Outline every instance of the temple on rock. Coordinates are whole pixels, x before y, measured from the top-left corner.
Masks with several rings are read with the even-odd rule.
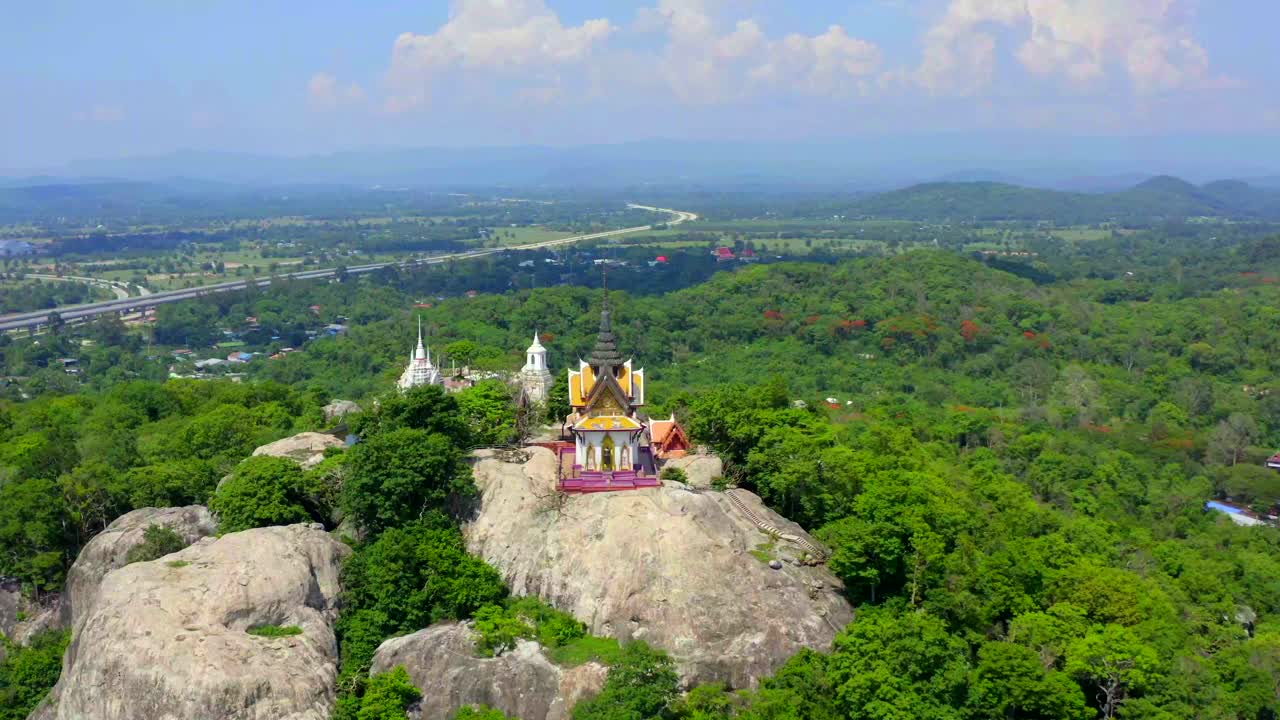
[[[658,486],[657,465],[661,458],[655,457],[648,418],[638,410],[646,404],[645,370],[633,367],[632,360],[624,360],[611,326],[611,314],[606,293],[596,344],[587,361],[579,360],[578,369],[568,371],[569,403],[574,411],[565,419],[565,430],[572,440],[572,446],[565,444],[560,450],[560,488],[570,492],[593,492]],[[668,422],[678,427],[673,416]],[[678,436],[685,436],[681,428]]]
[[[403,391],[422,385],[443,385],[444,381],[439,370],[433,365],[429,350],[424,346],[422,337],[421,318],[419,318],[418,336],[416,348],[411,352],[408,364],[397,382],[397,387]]]

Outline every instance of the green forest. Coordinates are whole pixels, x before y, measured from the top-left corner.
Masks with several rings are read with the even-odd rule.
[[[636,718],[1063,720],[1098,718],[1269,720],[1280,711],[1280,536],[1274,526],[1240,527],[1204,504],[1228,499],[1266,517],[1280,500],[1280,475],[1262,464],[1280,442],[1280,239],[1251,239],[1211,249],[1153,233],[1042,256],[1038,265],[983,260],[944,250],[666,274],[646,267],[621,272],[609,299],[623,352],[648,370],[652,416],[672,413],[725,463],[725,482],[746,488],[823,541],[856,614],[829,652],[801,652],[756,690],[703,686],[682,691],[669,658],[654,648],[589,637],[572,617],[510,595],[497,571],[465,551],[458,520],[477,494],[464,458],[470,448],[519,440],[505,385],[483,384],[454,396],[431,389],[390,395],[421,317],[431,345],[456,365],[514,371],[533,331],[539,332],[558,377],[592,346],[602,299],[600,289],[578,285],[528,288],[507,259],[320,285],[281,282],[261,291],[161,307],[154,331],[144,338],[113,320],[0,343],[9,383],[0,415],[0,575],[18,578],[33,597],[58,592],[79,548],[120,513],[136,507],[209,503],[229,530],[295,522],[332,523],[335,508],[355,524],[339,633],[342,661],[338,719],[400,718],[417,693],[402,674],[367,675],[372,652],[382,640],[445,619],[475,618],[481,653],[533,636],[570,657],[605,659],[612,667],[604,693],[573,710],[577,720]],[[301,351],[249,364],[241,381],[166,378],[170,347],[209,345],[248,317]],[[303,430],[326,429],[320,408],[335,398],[359,401],[370,411],[349,420],[361,442],[305,472],[288,462],[246,458],[256,445]],[[63,638],[12,652],[0,667],[0,699],[37,703]],[[335,337],[308,335],[341,318],[350,330]],[[84,377],[68,376],[55,361],[77,357]],[[491,718],[494,710],[470,707],[458,717]]]

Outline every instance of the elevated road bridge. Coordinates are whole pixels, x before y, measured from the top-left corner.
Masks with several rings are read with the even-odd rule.
[[[125,314],[139,312],[164,304],[195,299],[213,294],[243,290],[253,283],[260,287],[268,286],[275,278],[299,280],[325,279],[334,277],[341,271],[337,267],[285,273],[269,278],[238,280],[173,291],[156,292],[143,296],[69,306],[54,309],[0,316],[0,332],[40,327],[49,324],[51,315],[55,313],[66,323],[80,322],[105,314]],[[346,267],[345,272],[349,275],[367,274],[388,267],[411,268],[481,257],[513,250],[532,250],[559,247],[585,241],[643,232],[652,229],[651,224],[512,246],[490,248],[402,261],[366,264]],[[671,226],[698,219],[696,213],[649,206],[630,204],[630,208],[670,214],[671,219],[666,223]]]

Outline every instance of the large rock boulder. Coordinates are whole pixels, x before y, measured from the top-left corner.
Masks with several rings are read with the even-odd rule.
[[[348,415],[362,412],[361,407],[355,402],[344,400],[335,400],[323,408],[323,413],[324,417],[327,422],[337,422],[342,420]]]
[[[387,640],[378,648],[371,672],[384,672],[403,665],[424,696],[418,706],[410,712],[411,720],[447,720],[462,706],[483,704],[500,710],[510,717],[526,720],[567,720],[577,701],[600,693],[607,675],[607,668],[597,663],[589,663],[572,668],[563,668],[552,663],[537,642],[520,641],[515,649],[495,658],[482,658],[475,655],[471,629],[466,624],[450,623],[431,627],[412,634]]]
[[[476,480],[483,493],[481,511],[465,529],[470,549],[501,570],[515,595],[536,595],[587,623],[594,634],[643,640],[672,654],[686,682],[723,682],[738,688],[754,686],[802,648],[826,649],[853,616],[839,582],[825,567],[804,564],[805,544],[814,544],[801,528],[766,509],[753,495],[739,490],[737,504],[724,493],[694,491],[674,486],[621,492],[566,496],[555,491],[555,457],[548,449],[529,448],[526,463],[508,462],[489,451],[477,451],[474,464]],[[776,535],[765,534],[756,521],[765,521]]]
[[[333,626],[337,613],[340,563],[351,551],[314,524],[255,529],[202,540],[180,552],[155,561],[134,563],[106,574],[91,605],[80,613],[60,678],[48,701],[31,716],[40,720],[328,720],[335,698],[337,648]],[[300,627],[300,634],[265,638],[246,631],[265,625]]]
[[[75,627],[77,616],[91,605],[101,580],[110,572],[125,565],[128,552],[143,542],[145,530],[152,525],[163,525],[174,531],[189,544],[216,533],[217,525],[209,510],[202,506],[195,505],[175,508],[142,508],[122,515],[96,536],[83,548],[68,573],[61,606],[62,621],[68,627]]]
[[[685,472],[689,486],[704,489],[710,488],[714,480],[723,476],[723,462],[718,456],[711,454],[697,453],[667,460],[663,465],[664,469],[669,467],[679,469]]]
[[[345,447],[344,441],[330,434],[311,432],[305,432],[255,448],[252,456],[263,456],[282,457],[295,461],[305,470],[310,469],[323,461],[325,449],[336,447]]]

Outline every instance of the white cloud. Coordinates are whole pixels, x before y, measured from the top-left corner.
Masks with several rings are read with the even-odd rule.
[[[764,90],[821,95],[846,95],[865,92],[873,84],[868,82],[881,66],[882,52],[876,44],[850,36],[842,26],[834,25],[820,35],[810,36],[794,33],[781,38],[770,38],[755,19],[740,19],[729,27],[720,20],[725,2],[710,0],[661,0],[657,6],[642,9],[637,16],[636,29],[667,34],[666,45],[655,65],[677,99],[690,104],[712,104],[749,99]]]
[[[427,103],[438,80],[447,72],[486,73],[528,80],[533,88],[547,88],[549,78],[557,69],[581,63],[616,30],[607,19],[593,19],[576,26],[565,26],[543,0],[453,0],[449,21],[432,34],[403,33],[395,41],[388,81],[391,92],[385,108],[392,112],[405,111]]]
[[[313,109],[327,111],[361,103],[365,98],[365,93],[362,87],[354,82],[344,85],[333,75],[325,72],[316,72],[310,79],[307,86],[309,103]]]
[[[1189,0],[951,0],[944,17],[926,33],[923,59],[915,75],[921,85],[936,94],[973,94],[991,85],[997,68],[997,32],[1022,35],[1013,55],[1025,70],[1038,77],[1059,77],[1075,88],[1088,89],[1103,83],[1111,73],[1119,73],[1139,94],[1210,85],[1208,55],[1191,34]]]

